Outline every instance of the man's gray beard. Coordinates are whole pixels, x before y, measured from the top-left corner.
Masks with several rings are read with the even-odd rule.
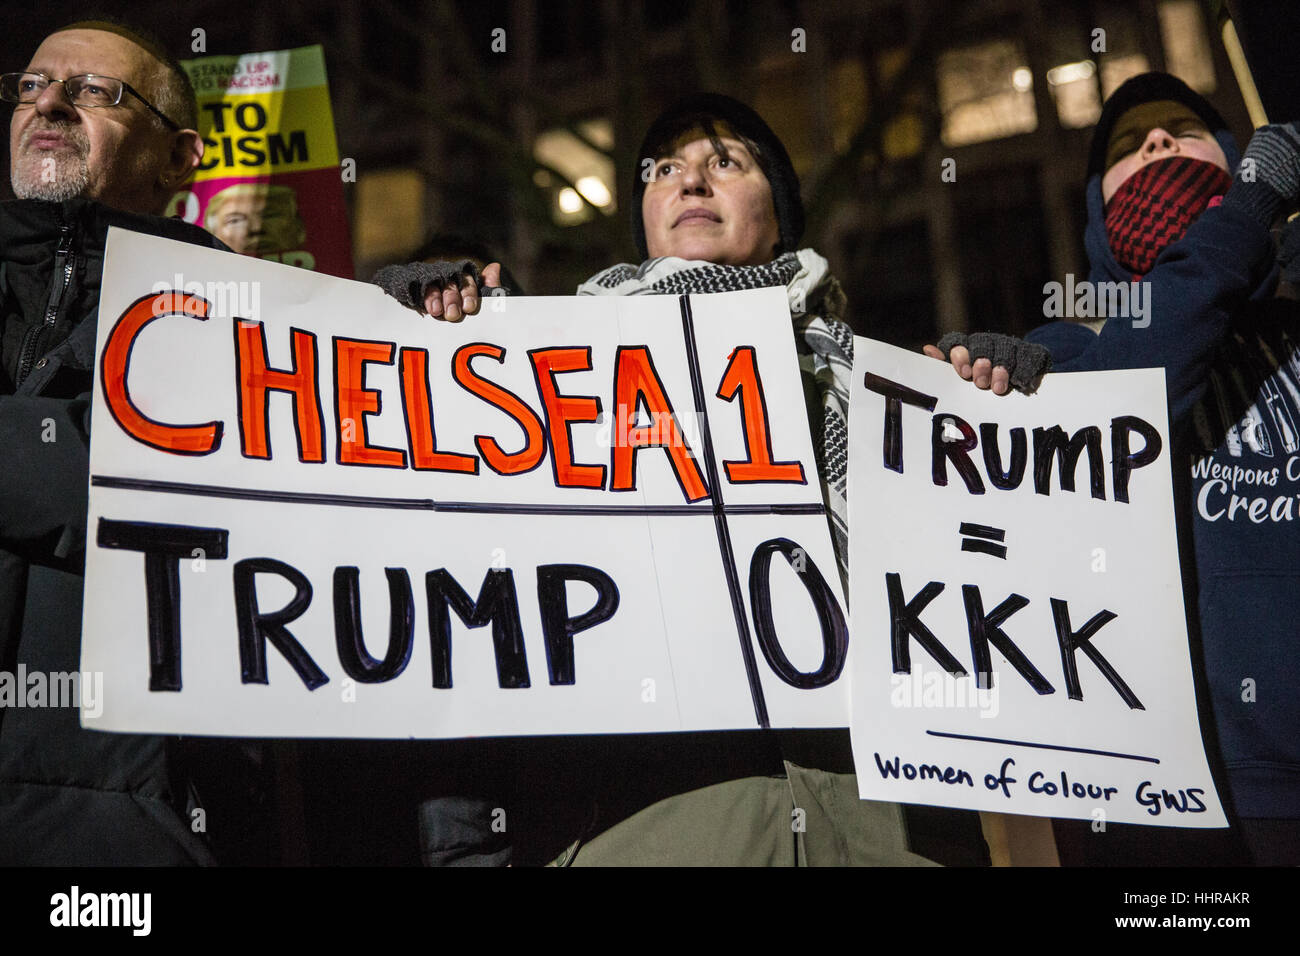
[[[82,196],[89,184],[88,167],[83,157],[78,155],[60,162],[56,160],[54,177],[47,180],[42,174],[41,159],[36,157],[25,157],[15,164],[11,177],[11,183],[15,196],[20,199],[34,199],[58,202]],[[24,168],[36,158],[35,169]]]
[[[28,126],[23,132],[16,155],[11,160],[11,184],[16,198],[62,201],[82,196],[89,186],[88,156],[90,148],[85,132],[72,124],[41,119]],[[39,132],[58,132],[71,148],[58,151],[57,156],[48,151],[33,151],[30,146],[31,139]],[[53,160],[53,176],[46,176],[46,164]]]

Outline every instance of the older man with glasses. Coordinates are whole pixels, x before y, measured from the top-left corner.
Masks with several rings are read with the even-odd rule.
[[[47,682],[80,669],[82,570],[86,546],[89,420],[99,290],[107,230],[110,225],[220,248],[204,230],[160,217],[170,196],[193,173],[203,155],[193,91],[178,63],[145,36],[119,25],[95,21],[73,24],[46,37],[22,72],[0,75],[0,97],[11,105],[11,180],[17,200],[0,204],[0,446],[6,450],[0,462],[0,678],[25,699],[20,707],[0,693],[0,864],[162,864],[211,862],[213,854],[192,823],[195,801],[178,763],[175,739],[81,730],[77,708],[32,700],[24,685],[41,673]]]
[[[39,46],[25,72],[0,76],[0,97],[16,106],[10,130],[11,180],[17,197],[58,201],[82,196],[131,213],[160,214],[174,191],[199,163],[204,145],[195,129],[197,109],[188,79],[175,61],[134,41],[128,31],[88,22],[54,33]]]

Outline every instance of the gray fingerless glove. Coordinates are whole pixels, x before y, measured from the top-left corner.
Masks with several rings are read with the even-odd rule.
[[[1295,123],[1267,125],[1255,131],[1223,203],[1246,213],[1267,229],[1286,205],[1294,205],[1300,198],[1300,131]]]
[[[437,260],[431,263],[415,262],[403,265],[391,265],[381,268],[374,276],[371,281],[407,307],[422,313],[424,309],[425,290],[432,285],[444,286],[450,283],[458,283],[463,276],[472,277],[481,299],[484,292],[481,275],[472,261],[467,259],[459,261]],[[488,290],[489,294],[508,294],[492,290]]]
[[[946,334],[937,344],[937,348],[944,353],[945,359],[949,359],[951,350],[958,346],[964,346],[970,352],[972,364],[980,358],[988,358],[995,367],[1005,367],[1009,373],[1011,386],[1029,395],[1034,389],[1037,378],[1051,370],[1052,362],[1050,354],[1045,347],[1005,334],[982,332],[969,334],[954,332]]]

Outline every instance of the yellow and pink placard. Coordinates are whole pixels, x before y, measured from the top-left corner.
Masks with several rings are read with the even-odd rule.
[[[352,252],[322,47],[312,46],[292,50],[193,59],[183,63],[194,85],[199,107],[199,130],[205,142],[205,153],[193,183],[174,197],[169,212],[206,228],[237,252],[341,277],[352,277]]]

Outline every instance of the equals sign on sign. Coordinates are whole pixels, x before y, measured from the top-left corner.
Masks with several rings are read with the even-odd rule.
[[[1004,544],[996,543],[1005,541],[1005,530],[967,522],[961,522],[959,532],[962,537],[961,550],[988,554],[1006,560],[1007,548]]]

